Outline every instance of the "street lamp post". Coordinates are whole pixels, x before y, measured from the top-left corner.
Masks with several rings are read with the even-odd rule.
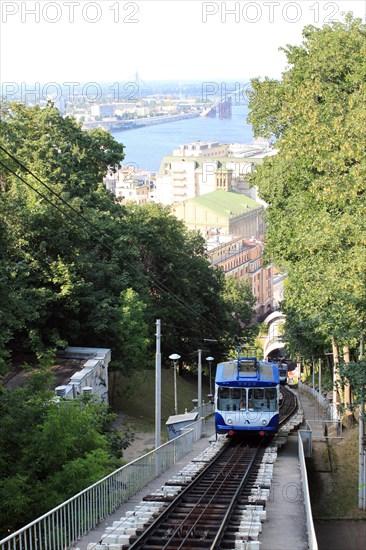
[[[211,363],[214,359],[214,358],[210,356],[206,358],[206,362],[207,360],[209,364],[209,378],[210,394],[212,397],[212,385],[211,368]]]
[[[176,371],[176,365],[181,356],[177,354],[173,354],[168,357],[173,361],[174,373],[174,399],[175,411],[175,415],[179,414],[178,413],[177,398],[177,390]]]
[[[201,357],[202,351],[200,348],[198,351],[198,406],[199,412],[201,415],[202,395],[202,368]]]

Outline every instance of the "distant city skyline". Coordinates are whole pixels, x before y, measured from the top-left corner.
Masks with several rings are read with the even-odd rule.
[[[338,1],[334,2],[298,0],[294,2],[288,1],[202,2],[198,0],[146,0],[129,2],[101,0],[95,2],[84,0],[28,1],[2,1],[0,23],[0,77],[3,87],[10,83],[56,82],[61,85],[65,83],[132,81],[136,71],[143,81],[170,80],[222,81],[265,76],[279,78],[286,67],[286,56],[277,49],[288,44],[300,44],[302,28],[310,23],[321,27],[327,19],[342,20],[341,12],[351,11],[365,21],[365,0]]]

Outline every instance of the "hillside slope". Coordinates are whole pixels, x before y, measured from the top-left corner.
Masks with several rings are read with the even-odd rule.
[[[115,426],[121,432],[128,430],[133,434],[134,439],[131,443],[123,452],[123,458],[128,462],[135,459],[152,450],[155,446],[155,370],[146,370],[132,372],[129,377],[116,373],[116,386],[114,396],[113,408],[118,415]],[[161,440],[163,444],[168,438],[165,424],[170,415],[174,415],[174,379],[173,370],[163,368],[161,374]],[[178,414],[193,410],[192,399],[196,399],[198,390],[197,376],[187,373],[182,376],[177,376],[177,392]],[[202,383],[202,400],[208,402],[209,381],[203,376]],[[113,393],[113,383],[114,373],[111,373],[111,396]]]

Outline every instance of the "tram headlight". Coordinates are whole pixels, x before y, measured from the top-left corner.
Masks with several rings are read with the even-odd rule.
[[[226,419],[227,424],[232,425],[233,423],[232,417],[231,419],[230,417]]]
[[[261,423],[263,426],[267,425],[267,420],[266,419],[262,419]]]

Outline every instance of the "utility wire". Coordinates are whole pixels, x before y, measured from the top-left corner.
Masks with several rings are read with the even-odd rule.
[[[44,182],[35,174],[18,159],[12,154],[8,151],[0,144],[0,149],[19,165],[22,169],[31,175],[37,181],[61,201],[65,206],[69,208],[79,217],[84,220],[84,222],[94,229],[100,232],[99,228],[89,220],[83,216],[83,214],[76,209],[69,203],[60,195],[56,192],[48,185]],[[104,243],[102,243],[109,251],[113,252],[111,248]],[[97,241],[99,239],[92,234],[90,236],[94,236]],[[19,177],[17,173],[12,173]],[[54,204],[52,202],[48,201],[50,204]]]
[[[99,228],[91,222],[57,193],[48,185],[44,182],[11,153],[0,144],[0,149],[14,161],[24,170],[33,177],[43,186],[61,201],[65,206],[69,208],[88,225],[94,229],[99,231]],[[190,313],[201,320],[217,334],[224,336],[224,334],[221,330],[199,314],[165,286],[161,281],[157,282],[155,275],[148,274],[156,288],[169,296]],[[10,168],[2,162],[0,161],[1,165],[18,178],[26,185],[34,191],[51,205],[53,206],[69,219],[85,231],[97,241],[106,249],[113,254],[113,249],[106,244],[93,234],[89,232],[73,218],[45,196]],[[137,268],[131,264],[127,263],[131,268],[137,272]]]
[[[38,195],[52,206],[56,208],[59,212],[65,216],[71,221],[79,226],[80,228],[84,230],[90,235],[91,234],[86,231],[85,227],[80,224],[71,216],[67,213],[63,211],[60,207],[47,198],[47,197],[34,187],[28,182],[13,170],[1,161],[0,160],[0,165],[2,166],[11,173],[23,182],[27,186],[30,188]],[[96,236],[96,240],[100,240],[97,238]],[[102,244],[102,241],[98,241]]]

